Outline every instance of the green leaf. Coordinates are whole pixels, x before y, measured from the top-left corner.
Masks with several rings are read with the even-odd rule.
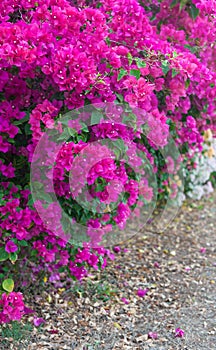
[[[172,77],[174,77],[179,74],[179,72],[175,70],[177,69],[173,68],[172,69]]]
[[[61,114],[59,120],[60,124],[62,124],[64,126],[68,127],[68,124],[69,120],[65,119],[67,120],[61,120]]]
[[[64,143],[66,139],[67,141],[70,137],[70,134],[68,133],[68,129],[64,129],[62,133],[57,138],[58,141],[64,141]]]
[[[68,130],[69,135],[73,137],[77,134],[77,133],[76,129],[72,128],[69,127]]]
[[[134,76],[138,79],[139,79],[141,74],[140,71],[141,70],[131,69],[130,71],[130,75],[133,76]]]
[[[24,240],[20,240],[19,242],[18,240],[18,244],[21,246],[28,246],[28,242]]]
[[[118,73],[117,81],[120,81],[123,77],[127,75],[128,73],[125,69],[121,68],[120,68],[119,75]]]
[[[198,47],[193,47],[189,45],[188,46],[187,44],[183,46],[188,49],[189,51],[190,49],[190,52],[194,54],[195,52],[196,54],[197,48]]]
[[[8,259],[9,255],[5,250],[5,249],[6,248],[2,247],[0,249],[0,261],[4,261]]]
[[[112,45],[111,44],[110,38],[108,36],[105,40],[108,46]]]
[[[92,91],[90,90],[85,90],[84,95],[86,95],[90,93]]]
[[[126,123],[126,125],[131,125],[129,126],[133,125],[136,125],[136,122],[137,118],[135,114],[131,113],[127,114],[125,114],[122,119],[123,123]]]
[[[45,201],[47,203],[53,203],[53,200],[51,196],[47,193],[40,190],[37,195],[38,195],[38,198]]]
[[[25,127],[25,134],[27,135],[31,135],[32,133],[31,129],[30,128],[30,124],[26,124]]]
[[[162,70],[165,75],[168,73],[169,69],[169,62],[167,60],[163,60],[165,61],[162,61]]]
[[[32,249],[30,253],[31,257],[33,257],[37,256],[38,252],[36,249],[33,249],[33,251]]]
[[[170,3],[170,8],[172,8],[176,6],[178,4],[179,0],[173,0],[171,4]]]
[[[2,284],[3,289],[8,292],[12,292],[14,288],[14,282],[13,280],[9,278],[9,279],[4,280]]]
[[[5,100],[4,93],[2,92],[0,92],[0,102],[4,101]]]
[[[6,201],[1,198],[0,199],[0,206],[4,205],[6,202]]]
[[[59,91],[55,93],[54,93],[51,98],[52,102],[54,99],[59,100],[64,100],[65,99],[64,92],[64,91]],[[59,41],[61,39],[60,37]]]
[[[100,254],[99,259],[100,266],[103,265],[104,261],[103,257],[102,257]]]
[[[126,152],[124,151],[128,148],[127,147],[122,139],[118,139],[114,141],[113,142],[113,146],[114,144],[116,148],[117,147],[121,152]]]
[[[116,94],[117,99],[118,98],[121,103],[122,103],[124,99],[122,95],[117,93]]]
[[[32,187],[35,189],[33,190],[41,190],[43,188],[43,184],[37,181],[35,181],[32,183]]]
[[[176,51],[173,51],[173,56],[175,59],[178,55]]]
[[[121,155],[121,151],[117,148],[115,148],[114,151],[115,155],[117,160],[119,160]]]
[[[97,111],[93,111],[91,115],[91,125],[95,125],[99,124],[101,119],[103,118],[103,114],[101,112]]]
[[[107,63],[106,62],[106,67],[110,69],[114,68],[113,67],[111,64]]]
[[[180,0],[180,11],[184,8],[187,2],[187,0]]]
[[[193,4],[191,4],[190,10],[190,14],[191,18],[195,20],[199,15],[199,11],[200,12],[198,8]]]
[[[206,104],[205,104],[203,108],[203,112],[206,113],[207,113],[208,107],[210,105]]]
[[[83,122],[81,121],[79,122],[82,127],[82,131],[85,132],[89,132],[88,126]],[[76,133],[77,133],[77,132],[76,131]]]
[[[27,205],[31,207],[34,205],[34,202],[32,197],[31,197],[28,202]]]
[[[128,56],[129,65],[131,65],[133,61],[133,55],[132,57],[131,53],[128,53],[127,58]]]
[[[140,68],[145,68],[146,66],[146,62],[139,58],[134,59],[136,60],[137,67]]]
[[[18,256],[16,252],[12,253],[10,253],[9,256],[10,261],[13,263],[17,261]]]
[[[150,21],[152,21],[156,19],[156,14],[154,14],[150,19]]]
[[[65,271],[65,267],[63,266],[58,269],[59,273],[61,273]]]
[[[103,4],[101,3],[97,3],[96,8],[99,8],[103,6]]]
[[[29,116],[30,114],[31,113],[27,112],[24,118],[23,118],[19,120],[14,121],[13,124],[17,126],[18,125],[22,124],[29,120]]]
[[[190,84],[190,79],[187,79],[185,83],[185,88],[188,88]]]

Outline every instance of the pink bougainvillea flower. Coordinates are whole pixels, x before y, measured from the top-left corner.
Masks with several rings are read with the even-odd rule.
[[[0,323],[5,322],[7,323],[11,321],[19,321],[23,315],[24,313],[24,306],[23,297],[22,293],[18,292],[12,292],[8,294],[4,292],[1,296],[0,303],[0,311],[1,309],[0,316]]]
[[[113,248],[114,252],[119,253],[121,250],[122,249],[118,246],[116,246]]]
[[[185,269],[186,272],[188,272],[192,269],[188,266],[186,266]]]
[[[175,337],[181,337],[182,338],[183,337],[185,332],[180,328],[176,328],[175,331]]]
[[[45,323],[45,320],[43,318],[39,318],[35,317],[33,321],[33,322],[35,326],[35,327],[39,327],[41,324]]]
[[[202,254],[206,253],[206,248],[202,247],[200,249],[200,253],[202,253]]]
[[[115,268],[120,269],[121,269],[121,266],[120,265],[116,265]]]
[[[53,330],[55,329],[47,331],[51,334],[58,334],[60,332],[57,330]]]
[[[129,300],[124,297],[120,299],[122,300],[121,301],[125,303],[125,304],[129,304]]]
[[[25,306],[24,307],[24,312],[26,315],[29,314],[35,313],[35,311]]]
[[[158,334],[155,332],[149,332],[148,334],[148,338],[153,339],[158,339]]]
[[[160,268],[160,266],[158,262],[156,260],[154,263],[154,267],[159,268]]]
[[[137,82],[133,89],[137,98],[139,101],[143,101],[151,94],[154,89],[154,85],[147,82],[146,81],[144,78],[140,78]]]
[[[140,297],[144,297],[148,292],[148,289],[140,289],[137,291],[137,295]]]
[[[13,253],[17,251],[18,249],[17,245],[12,241],[11,240],[7,242],[5,247],[5,251],[10,254],[11,253]]]

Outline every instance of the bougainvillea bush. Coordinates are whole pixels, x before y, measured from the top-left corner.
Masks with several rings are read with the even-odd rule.
[[[106,267],[107,258],[115,258],[110,250],[98,244],[101,237],[111,232],[113,227],[123,230],[132,213],[139,215],[139,209],[152,201],[155,191],[146,174],[136,174],[136,166],[142,166],[142,153],[146,157],[156,177],[159,198],[175,197],[181,184],[172,164],[181,162],[189,170],[194,167],[194,155],[202,151],[204,130],[211,129],[214,135],[216,128],[215,100],[216,96],[216,2],[200,0],[148,0],[144,1],[130,0],[75,1],[59,0],[1,0],[0,7],[0,173],[1,180],[0,205],[0,244],[1,278],[0,322],[18,321],[26,311],[23,301],[26,283],[21,274],[15,279],[15,271],[31,269],[30,278],[34,280],[40,273],[49,274],[49,281],[57,285],[62,277],[80,279],[87,275],[90,266],[96,269]],[[61,206],[73,220],[87,227],[87,232],[94,241],[94,246],[84,242],[75,245],[67,241],[67,235],[59,235],[48,227],[36,210],[30,187],[30,169],[37,145],[47,130],[56,130],[62,134],[61,117],[74,110],[81,110],[66,126],[69,138],[63,144],[53,165],[53,178],[55,192]],[[80,179],[80,164],[76,160],[80,152],[86,152],[86,159],[99,159],[88,171],[87,184],[90,195],[103,209],[102,213],[91,211],[76,203],[76,198],[84,185]],[[38,181],[39,193],[46,193],[37,203],[54,221],[57,214],[55,204]],[[173,140],[181,155],[178,159],[164,159],[160,153],[168,143],[169,137]],[[93,143],[98,140],[110,140],[115,143],[114,151],[116,158],[111,157],[107,145],[98,149]],[[72,192],[69,180],[70,169],[73,164],[77,172],[77,180]],[[95,106],[94,113],[85,113],[85,106]],[[124,152],[131,164],[124,163],[119,155]],[[137,157],[128,151],[138,149]],[[109,115],[115,115],[115,123],[109,119]],[[107,118],[100,117],[104,112]],[[174,183],[171,174],[176,176]],[[48,162],[45,167],[52,167]]]

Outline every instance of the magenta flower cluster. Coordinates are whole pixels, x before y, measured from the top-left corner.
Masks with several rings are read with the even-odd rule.
[[[157,177],[158,191],[162,199],[169,194],[174,198],[177,194],[179,185],[171,180],[171,175],[175,176],[176,166],[183,162],[190,167],[194,153],[202,151],[203,132],[209,128],[216,133],[216,112],[215,108],[216,90],[216,1],[191,0],[182,2],[169,0],[156,1],[118,0],[85,1],[53,0],[2,0],[0,4],[0,137],[0,260],[8,262],[12,267],[16,264],[29,264],[32,270],[32,280],[42,270],[49,274],[49,281],[57,285],[61,282],[61,273],[79,280],[86,276],[89,268],[105,268],[108,258],[113,259],[114,255],[99,244],[104,235],[112,231],[113,226],[123,229],[133,213],[139,214],[142,207],[153,200],[155,189],[148,180],[147,174],[141,172],[143,161],[142,154],[147,159]],[[30,190],[30,168],[35,150],[46,130],[55,130],[62,134],[61,116],[75,109],[81,110],[77,118],[70,121],[71,138],[61,147],[53,169],[49,162],[43,165],[47,168],[47,178],[53,174],[55,192],[62,206],[72,219],[87,227],[87,233],[94,245],[85,242],[78,246],[70,244],[62,234],[56,235],[48,228],[35,209]],[[20,319],[25,312],[22,294],[5,290],[3,285],[0,303],[0,323]],[[177,159],[168,158],[165,163],[156,152],[165,147],[171,136],[182,155]],[[89,127],[89,115],[81,109],[89,105],[100,106],[112,122],[100,118]],[[90,194],[85,199],[87,204],[90,198],[96,203],[95,216],[75,203],[86,185]],[[37,204],[51,222],[60,215],[58,207],[52,201],[43,208],[43,198]],[[112,151],[105,145],[97,147],[97,141],[106,139],[118,146]],[[123,152],[128,162],[117,160]],[[71,188],[68,178],[71,168],[73,179]],[[148,291],[139,290],[137,295],[144,296]],[[52,149],[46,148],[47,154],[52,158]],[[98,207],[102,208],[102,214],[97,214]],[[40,179],[39,169],[36,175]],[[16,280],[16,288],[20,287]]]
[[[19,292],[12,292],[8,294],[4,293],[1,295],[0,304],[0,323],[8,323],[11,321],[19,321],[24,314],[25,314],[24,309],[23,295]]]

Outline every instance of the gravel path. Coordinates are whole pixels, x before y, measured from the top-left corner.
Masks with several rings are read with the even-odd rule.
[[[210,198],[196,204],[188,203],[182,208],[175,220],[163,234],[156,234],[154,228],[150,228],[140,237],[135,237],[122,246],[122,252],[118,253],[116,258],[102,273],[98,272],[86,280],[82,286],[76,284],[69,290],[60,290],[54,293],[45,290],[40,296],[34,297],[35,307],[39,314],[46,319],[45,325],[39,329],[34,328],[27,340],[20,341],[20,343],[8,345],[8,349],[54,349],[101,350],[105,349],[120,350],[175,350],[180,349],[197,350],[201,349],[216,350],[216,194]],[[175,338],[175,330],[178,326],[186,332],[183,338]],[[137,289],[149,289],[144,297],[137,296]],[[150,331],[158,333],[158,339],[152,339],[147,336]],[[128,300],[128,305],[121,301],[122,296]],[[124,248],[128,248],[129,252],[123,252]]]

